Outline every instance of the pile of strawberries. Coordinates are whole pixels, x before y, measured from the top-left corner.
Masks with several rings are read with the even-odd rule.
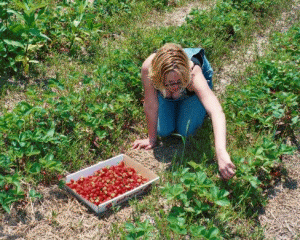
[[[68,183],[65,184],[82,196],[82,197],[96,205],[101,204],[122,194],[135,188],[147,182],[149,180],[136,173],[135,169],[130,167],[126,167],[123,161],[116,166],[112,166],[98,170],[93,175],[86,177],[81,177],[79,180],[75,181],[73,179]]]

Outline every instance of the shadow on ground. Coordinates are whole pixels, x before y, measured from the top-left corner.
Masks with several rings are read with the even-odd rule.
[[[204,122],[202,127],[197,131],[195,135],[186,139],[178,135],[171,135],[170,137],[162,138],[160,146],[154,148],[153,152],[154,156],[159,162],[168,163],[167,170],[171,170],[174,165],[178,166],[182,165],[186,165],[186,162],[193,161],[199,163],[204,161],[207,166],[214,164],[216,165],[214,158],[213,136],[213,132],[210,119],[206,118]]]

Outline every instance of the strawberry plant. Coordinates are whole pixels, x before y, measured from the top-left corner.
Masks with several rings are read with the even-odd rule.
[[[207,229],[203,226],[193,225],[191,226],[190,227],[190,232],[192,236],[197,238],[211,240],[218,240],[223,239],[220,235],[220,231],[215,227],[209,228],[211,229]]]
[[[5,211],[10,212],[10,205],[14,202],[21,200],[19,199],[24,199],[24,193],[21,188],[21,182],[20,184],[21,176],[17,173],[12,174],[14,175],[1,174],[0,177],[0,203],[2,207]]]
[[[144,222],[137,222],[134,224],[130,223],[126,223],[125,226],[125,228],[127,232],[126,240],[145,239],[145,238],[147,239],[153,237],[153,233],[154,227],[150,224],[149,220],[145,220]]]
[[[254,155],[246,158],[236,158],[235,163],[237,167],[236,178],[229,180],[229,185],[231,185],[232,193],[232,201],[234,208],[241,209],[242,206],[246,208],[247,214],[252,215],[260,206],[264,206],[267,202],[267,196],[262,192],[265,190],[273,186],[275,182],[281,177],[281,157],[285,154],[291,154],[296,148],[282,144],[278,145],[268,138],[264,138],[262,143],[257,144],[252,148],[247,150]]]
[[[0,118],[1,140],[0,148],[2,152],[0,159],[1,163],[1,176],[0,190],[1,194],[7,197],[7,201],[1,201],[4,209],[8,211],[11,203],[24,197],[24,188],[21,183],[23,181],[51,181],[50,175],[58,172],[62,172],[62,165],[51,152],[58,146],[68,145],[68,139],[64,136],[56,132],[54,123],[45,118],[47,111],[40,107],[34,107],[25,102],[20,102],[12,112],[3,114]],[[44,172],[47,174],[40,174]]]
[[[234,6],[235,8],[250,11],[255,13],[259,13],[261,14],[265,13],[265,12],[272,3],[270,0],[225,0]]]
[[[198,28],[202,30],[203,26],[210,25],[214,30],[216,35],[223,39],[227,41],[231,39],[235,39],[242,36],[240,31],[244,25],[248,24],[251,20],[248,13],[242,10],[238,10],[232,7],[229,3],[223,1],[217,3],[214,9],[209,14],[204,11],[195,10],[191,12],[187,18],[187,26],[191,25],[194,28]]]
[[[254,76],[249,79],[249,83],[238,90],[234,87],[230,87],[228,90],[229,94],[225,104],[225,111],[228,111],[229,120],[234,122],[245,129],[252,128],[256,131],[264,130],[265,131],[271,132],[280,130],[284,135],[284,130],[289,133],[292,131],[291,128],[295,128],[299,122],[299,113],[298,111],[300,103],[299,92],[299,72],[296,64],[292,62],[288,62],[285,64],[275,61],[263,60],[258,63],[262,70],[261,74]],[[235,94],[232,94],[234,90]]]
[[[93,175],[86,177],[81,177],[79,180],[75,181],[72,178],[70,182],[66,183],[67,186],[87,200],[96,205],[99,205],[107,201],[125,193],[147,182],[149,180],[136,173],[135,169],[130,167],[126,167],[123,161],[116,166],[112,166],[98,170]]]
[[[29,71],[29,64],[38,62],[34,58],[36,53],[49,39],[40,29],[39,23],[43,17],[46,5],[44,4],[36,4],[31,0],[27,0],[23,2],[18,0],[14,0],[11,4],[6,0],[0,4],[0,15],[2,20],[0,23],[0,47],[1,65],[5,67],[3,70],[7,70],[11,69],[16,72],[17,70],[18,62],[21,62],[26,75]],[[14,8],[10,8],[13,4]]]
[[[170,225],[169,226],[173,231],[181,235],[186,235],[189,231],[193,236],[202,237],[206,239],[220,239],[219,232],[216,227],[208,230],[205,227],[197,225],[198,219],[205,219],[213,213],[217,209],[231,205],[227,197],[230,194],[226,190],[218,188],[212,180],[210,180],[204,172],[200,170],[201,166],[193,162],[188,162],[197,172],[191,172],[190,168],[184,168],[173,173],[172,175],[173,181],[178,183],[168,183],[162,188],[162,192],[166,197],[168,201],[175,203],[171,210],[167,219]],[[194,225],[189,228],[187,223],[195,223],[196,225]]]

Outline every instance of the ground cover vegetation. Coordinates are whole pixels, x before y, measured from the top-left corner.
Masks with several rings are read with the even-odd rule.
[[[137,28],[129,19],[142,20],[140,13],[144,13],[145,5],[155,9],[170,9],[174,3],[169,1],[93,1],[49,1],[47,5],[41,1],[40,5],[29,1],[3,1],[0,5],[0,42],[2,99],[6,97],[6,90],[23,92],[26,99],[9,111],[2,106],[0,120],[0,147],[1,151],[0,202],[3,209],[9,212],[13,202],[41,196],[33,190],[28,191],[28,184],[57,183],[57,173],[63,174],[67,171],[73,171],[113,155],[124,142],[123,138],[133,132],[131,126],[142,118],[142,87],[139,73],[142,62],[149,53],[166,42],[175,42],[187,47],[198,47],[200,43],[207,51],[208,56],[214,66],[221,66],[220,56],[226,54],[230,56],[230,50],[233,45],[245,44],[250,41],[249,35],[256,30],[255,25],[261,24],[262,28],[284,8],[289,8],[289,1],[218,1],[212,9],[205,11],[193,10],[182,26],[154,29]],[[189,147],[193,149],[175,158],[171,169],[163,177],[165,184],[162,189],[157,188],[151,194],[155,197],[165,196],[172,206],[170,210],[156,209],[153,204],[132,204],[137,208],[136,223],[127,222],[124,226],[115,224],[111,234],[129,239],[153,237],[166,237],[179,238],[187,234],[195,238],[212,239],[251,237],[257,239],[262,236],[259,226],[255,221],[259,208],[267,202],[265,190],[284,174],[284,170],[280,163],[281,155],[293,152],[292,148],[282,143],[282,139],[291,135],[299,123],[299,44],[300,34],[298,25],[286,35],[276,34],[273,41],[274,53],[257,63],[256,72],[239,85],[233,86],[223,104],[228,121],[230,140],[229,145],[237,171],[235,178],[227,182],[220,181],[216,176],[217,171],[216,164],[210,164],[214,151],[207,146],[212,145],[210,125],[207,121],[201,133],[208,139],[208,144],[200,145],[197,136]],[[52,64],[57,66],[56,77],[50,77],[40,82],[34,80],[42,76],[47,77],[47,67]],[[146,211],[154,221],[142,221],[139,216]],[[58,67],[61,63],[58,59],[72,63],[63,70]],[[27,84],[22,87],[15,86],[21,80]],[[4,80],[13,78],[14,84]],[[199,152],[203,154],[199,163]]]

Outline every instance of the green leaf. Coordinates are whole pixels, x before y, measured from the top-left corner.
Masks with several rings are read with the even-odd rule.
[[[19,179],[16,179],[11,182],[15,185],[17,193],[19,193],[21,191],[21,187]]]
[[[187,234],[186,224],[185,223],[185,219],[181,217],[176,217],[170,216],[166,219],[169,221],[170,225],[169,224],[170,229],[171,229],[175,232],[183,235]]]
[[[23,15],[18,12],[11,9],[6,10],[8,11],[6,12],[14,14],[17,18],[18,17],[21,21],[25,21],[24,17],[23,16]]]
[[[55,129],[54,128],[50,129],[48,132],[47,130],[46,137],[53,137],[55,132]]]
[[[181,172],[181,175],[183,175],[189,172],[190,168],[183,168]]]
[[[228,206],[230,203],[231,202],[227,199],[221,199],[223,200],[219,200],[215,201],[216,204],[220,206]]]
[[[125,239],[128,240],[136,240],[135,234],[134,236],[126,236]]]
[[[74,40],[82,44],[84,44],[84,42],[82,38],[77,37],[76,36]]]
[[[37,198],[41,199],[42,197],[42,195],[34,190],[32,188],[29,192],[29,196],[32,198]]]
[[[75,20],[74,19],[73,24],[76,28],[79,26],[80,22],[81,21]]]
[[[184,192],[184,188],[181,185],[177,184],[168,189],[168,191],[166,193],[167,199],[170,200],[176,198],[182,193]]]
[[[291,119],[292,125],[293,125],[299,122],[299,116],[297,116]]]
[[[65,186],[65,181],[61,180],[59,180],[58,185],[60,189],[63,189]]]
[[[29,149],[26,150],[25,155],[31,157],[29,156],[39,155],[41,153],[40,150],[36,149],[33,148],[35,147],[31,145]]]
[[[207,180],[207,177],[205,173],[203,172],[197,172],[196,174],[196,178],[197,184],[201,185],[205,183],[209,183],[205,180]]]
[[[34,4],[30,5],[30,11],[33,12],[34,12],[38,9],[42,9],[46,7],[48,5],[45,3],[41,3],[39,4]]]
[[[60,89],[60,90],[64,90],[65,89],[63,84],[62,83],[61,84],[59,80],[52,78],[53,79],[49,79],[49,86],[52,87],[56,87]]]
[[[19,129],[21,129],[23,126],[25,122],[23,119],[19,119],[16,123]]]
[[[184,216],[185,214],[185,212],[183,208],[182,207],[174,206],[173,206],[169,214],[169,216],[174,217]]]
[[[8,29],[4,26],[5,25],[1,26],[0,31],[0,33],[2,33],[6,31]],[[6,48],[2,48],[3,52],[5,49]],[[3,47],[2,43],[1,46],[2,47]]]
[[[194,208],[192,207],[186,207],[183,209],[187,212],[191,213],[195,213],[196,212]]]
[[[131,223],[126,223],[125,225],[126,231],[130,232],[131,233],[135,233],[135,226]]]
[[[7,39],[2,40],[7,44],[15,47],[20,47],[24,49],[25,48],[23,44],[20,42]]]
[[[31,172],[29,173],[35,174],[40,172],[41,170],[41,164],[39,163],[33,163],[32,166],[31,166],[29,171]]]
[[[52,154],[47,154],[46,159],[48,161],[53,161],[54,157],[55,156],[51,153]]]
[[[295,147],[286,145],[285,144],[281,144],[279,147],[279,153],[282,154],[293,154],[296,149]]]
[[[29,63],[36,63],[36,64],[40,62],[36,60],[29,60]]]
[[[192,187],[195,183],[196,175],[195,173],[186,173],[186,175],[185,173],[181,179],[180,179],[182,183],[183,183],[188,187],[192,185]]]
[[[137,225],[136,231],[140,232],[141,234],[141,236],[153,231],[154,227],[151,225],[149,220],[147,219],[143,222],[138,222]]]
[[[262,147],[258,147],[255,151],[256,151],[255,154],[257,155],[261,155],[263,153],[264,149]]]
[[[242,178],[250,183],[253,188],[258,188],[258,186],[261,182],[258,180],[256,176],[246,175],[247,176],[242,176]]]
[[[3,154],[0,154],[0,165],[3,169],[10,170],[11,167],[13,163],[12,162],[10,158],[10,157],[7,156]],[[0,175],[1,177],[1,173]]]
[[[218,187],[214,186],[210,188],[210,192],[212,196],[214,199],[218,199],[218,194],[219,190]]]
[[[190,225],[189,231],[191,232],[192,236],[197,237],[201,237],[205,236],[202,234],[205,233],[206,230],[204,226],[200,226],[192,225],[191,227]]]
[[[192,167],[197,171],[197,170],[201,170],[201,165],[196,163],[192,161],[188,162],[188,164]]]
[[[219,230],[215,227],[214,227],[210,229],[209,230],[207,234],[208,239],[210,239],[218,237],[219,233]]]
[[[49,41],[51,41],[51,39],[46,35],[42,33],[40,33],[40,37],[41,37]]]
[[[224,189],[221,189],[218,194],[219,199],[220,198],[223,198],[229,195],[229,192]]]
[[[95,132],[99,139],[99,140],[103,140],[104,138],[108,136],[108,133],[104,130],[98,130]]]
[[[3,209],[8,213],[10,213],[10,209],[8,205],[4,203],[1,204]]]
[[[39,37],[40,37],[47,40],[52,40],[44,34],[42,34],[40,30],[36,28],[32,28],[34,29],[30,29],[29,33],[34,36]]]

